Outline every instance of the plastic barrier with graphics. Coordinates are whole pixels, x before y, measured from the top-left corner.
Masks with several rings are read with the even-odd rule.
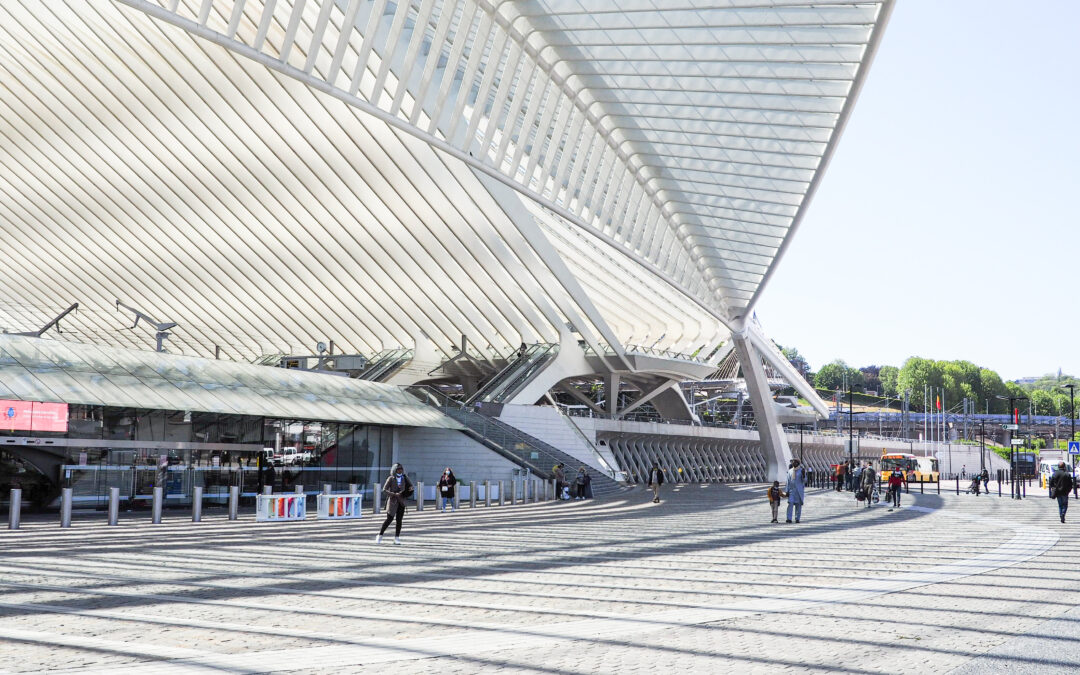
[[[305,520],[307,495],[295,493],[291,494],[257,495],[256,521],[261,522],[292,521]]]
[[[318,494],[317,518],[321,520],[331,520],[358,519],[362,517],[362,494],[331,495],[325,494]]]

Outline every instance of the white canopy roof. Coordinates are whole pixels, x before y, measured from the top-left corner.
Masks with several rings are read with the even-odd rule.
[[[0,225],[8,260],[0,269],[0,329],[32,331],[74,301],[81,311],[61,325],[85,340],[145,347],[152,339],[115,310],[116,300],[178,325],[166,346],[175,351],[250,359],[263,354],[306,352],[319,340],[333,339],[342,351],[367,353],[422,343],[448,357],[465,334],[484,359],[505,356],[523,342],[556,342],[570,327],[592,345],[640,342],[687,353],[725,339],[731,323],[746,317],[801,217],[846,119],[892,3],[823,1],[467,0],[91,0],[68,3],[19,0],[0,4]]]

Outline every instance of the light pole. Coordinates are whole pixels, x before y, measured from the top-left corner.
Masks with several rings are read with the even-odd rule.
[[[1010,467],[1011,474],[1010,479],[1011,497],[1015,499],[1020,499],[1020,486],[1017,480],[1016,471],[1015,444],[1012,443],[1012,435],[1010,434]],[[1009,401],[1008,413],[1011,425],[1015,424],[1017,427],[1016,431],[1019,432],[1019,414],[1014,406],[1016,402],[1027,400],[1027,397],[1003,396],[996,396],[996,398]]]
[[[1069,389],[1070,393],[1070,433],[1069,442],[1075,441],[1075,427],[1076,419],[1074,403],[1074,394],[1075,384],[1071,383],[1063,386]],[[1072,462],[1072,474],[1075,478],[1076,472],[1076,455],[1070,455]],[[1074,497],[1077,491],[1074,479]],[[1067,443],[1067,452],[1069,447]]]

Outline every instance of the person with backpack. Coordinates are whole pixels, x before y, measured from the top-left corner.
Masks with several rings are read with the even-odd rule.
[[[664,472],[658,465],[658,463],[654,461],[649,471],[648,480],[648,485],[653,491],[653,503],[660,503],[660,496],[661,486],[664,481]]]
[[[779,481],[774,481],[772,485],[767,492],[767,496],[770,506],[772,514],[772,518],[771,523],[778,523],[778,511],[781,499],[787,496],[785,492],[780,488]]]
[[[981,473],[981,478],[983,483],[984,491],[989,495],[989,488],[988,483],[989,485],[990,476],[988,470],[984,468]]]
[[[413,495],[413,485],[404,472],[403,467],[400,463],[394,463],[390,475],[386,480],[382,488],[383,493],[387,496],[387,516],[375,540],[376,545],[381,543],[383,535],[391,522],[396,520],[394,544],[401,544],[400,537],[402,522],[406,507],[406,500]]]
[[[1064,462],[1060,462],[1049,483],[1050,487],[1049,496],[1057,499],[1059,510],[1059,514],[1061,523],[1065,523],[1065,518],[1068,507],[1069,495],[1073,488],[1074,484],[1074,480],[1072,476],[1068,471]]]
[[[897,469],[892,471],[888,480],[888,497],[892,503],[892,507],[888,510],[891,511],[900,507],[900,495],[904,482],[904,476],[902,471]]]

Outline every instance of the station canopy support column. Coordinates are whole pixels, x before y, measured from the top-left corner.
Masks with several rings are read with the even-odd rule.
[[[753,408],[763,454],[767,467],[767,480],[785,480],[787,467],[792,455],[774,406],[761,355],[750,341],[747,331],[738,331],[731,334],[746,385],[749,399]]]

